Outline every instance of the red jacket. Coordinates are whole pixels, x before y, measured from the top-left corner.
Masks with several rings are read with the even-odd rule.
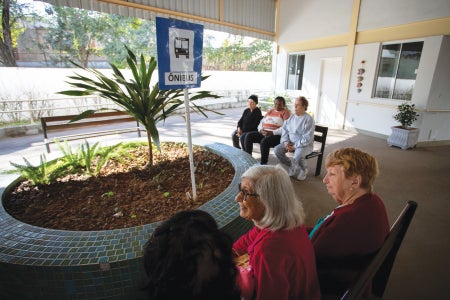
[[[336,208],[331,216],[326,219],[318,228],[311,238],[314,248],[316,257],[318,272],[321,289],[323,294],[341,294],[347,289],[354,276],[367,262],[371,255],[381,247],[389,231],[389,224],[385,207],[379,196],[373,193],[367,193],[355,201],[353,204]],[[308,227],[308,232],[312,229]]]
[[[241,237],[234,243],[233,248],[240,255],[247,253],[250,255],[249,263],[252,267],[256,283],[255,300],[267,300],[302,299],[309,300],[320,299],[320,291],[318,283],[313,247],[303,226],[290,230],[283,230],[271,231],[264,229],[253,228],[246,234]]]

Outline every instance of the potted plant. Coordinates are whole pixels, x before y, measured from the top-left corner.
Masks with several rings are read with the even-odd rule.
[[[390,146],[398,146],[404,150],[415,147],[418,139],[419,132],[419,128],[412,128],[411,126],[419,115],[415,110],[415,104],[410,104],[405,102],[397,107],[397,113],[393,117],[396,121],[400,122],[401,126],[395,126],[391,127],[392,132],[387,141]]]

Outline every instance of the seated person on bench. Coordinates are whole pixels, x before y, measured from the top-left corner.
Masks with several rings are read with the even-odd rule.
[[[258,103],[258,95],[250,95],[247,101],[247,105],[248,107],[244,110],[242,115],[237,124],[237,129],[233,131],[231,136],[232,140],[233,146],[240,149],[245,147],[244,141],[246,136],[249,132],[256,131],[259,123],[262,118],[262,114],[260,109],[261,108],[257,107]],[[238,144],[241,143],[241,146]]]
[[[275,147],[274,152],[280,162],[289,167],[288,175],[298,180],[305,180],[308,173],[307,163],[305,157],[313,151],[315,125],[313,117],[306,112],[309,103],[305,97],[301,96],[295,100],[294,107],[295,113],[290,116],[288,120],[285,121],[282,127],[282,133],[279,145]],[[293,159],[288,158],[285,154],[292,151],[294,155]]]
[[[285,120],[287,120],[290,116],[290,111],[286,107],[286,103],[284,97],[279,96],[274,99],[274,108],[270,109],[261,120],[258,126],[258,131],[254,131],[249,133],[245,136],[244,143],[245,144],[244,148],[247,153],[252,154],[253,147],[253,143],[260,143],[261,165],[267,164],[270,151],[270,147],[271,149],[280,143],[281,133],[282,129],[281,128]]]
[[[378,164],[375,157],[357,148],[342,148],[332,151],[327,157],[325,161],[327,173],[323,180],[328,192],[338,205],[332,212],[317,222],[315,226],[307,228],[315,250],[319,278],[323,299],[337,299],[348,289],[354,277],[366,264],[373,254],[382,246],[389,231],[389,223],[386,210],[383,202],[379,196],[373,192],[373,185],[378,172]],[[365,296],[369,296],[370,288],[365,292]]]

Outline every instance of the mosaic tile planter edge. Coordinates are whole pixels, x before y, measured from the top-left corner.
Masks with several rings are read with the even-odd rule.
[[[142,282],[142,247],[160,222],[122,229],[99,231],[69,231],[41,228],[20,222],[7,214],[1,204],[0,214],[0,299],[135,299],[144,298],[144,293],[139,289]],[[219,195],[199,208],[208,212],[214,217],[220,228],[236,238],[251,227],[250,223],[240,218],[237,205],[234,200],[238,183],[243,172],[256,163],[254,158],[241,150],[219,143],[204,146],[211,151],[227,159],[235,168],[235,175],[229,187]],[[8,187],[0,194],[3,204],[3,195]]]

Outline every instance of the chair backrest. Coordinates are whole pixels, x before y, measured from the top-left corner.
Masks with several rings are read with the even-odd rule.
[[[320,151],[323,155],[325,146],[327,136],[328,128],[328,127],[321,126],[319,125],[315,125],[315,130],[314,141],[322,143],[321,144],[321,149]],[[316,133],[319,132],[321,133],[321,135]]]
[[[396,256],[417,207],[417,203],[413,201],[408,201],[408,202],[391,228],[389,233],[385,241],[382,246],[372,259],[368,265],[356,278],[357,278],[341,298],[341,300],[360,299],[370,282],[372,282],[372,294],[380,298],[383,296]]]

